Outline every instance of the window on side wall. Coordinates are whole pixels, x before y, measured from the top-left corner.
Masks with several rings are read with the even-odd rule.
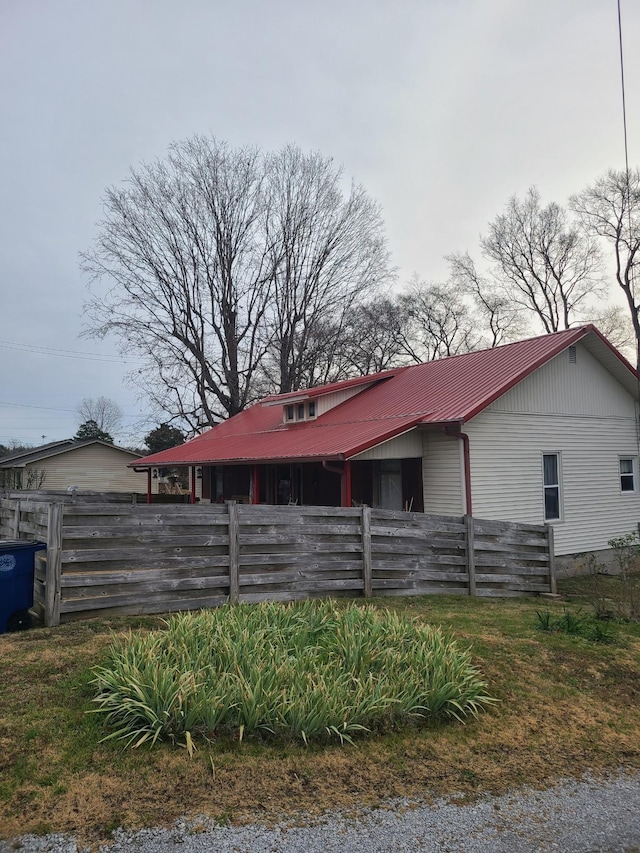
[[[620,488],[622,493],[632,493],[637,491],[637,457],[621,457],[619,460],[619,466]]]
[[[550,521],[559,520],[561,517],[561,495],[560,472],[560,454],[554,453],[552,454],[543,454],[543,478],[544,500],[544,521]]]

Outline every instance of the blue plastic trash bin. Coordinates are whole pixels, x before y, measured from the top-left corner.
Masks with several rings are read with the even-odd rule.
[[[34,564],[36,551],[47,548],[45,544],[20,540],[0,540],[0,633],[24,629],[30,627],[31,621],[28,610],[33,606],[34,578]]]

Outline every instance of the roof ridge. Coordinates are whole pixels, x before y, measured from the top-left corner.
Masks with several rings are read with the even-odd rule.
[[[452,354],[422,362],[415,363],[407,366],[409,368],[415,368],[439,362],[449,361],[453,359],[466,358],[484,353],[488,353],[532,342],[542,338],[547,339],[571,333],[582,332],[586,333],[595,329],[594,324],[582,324],[582,325],[549,333],[534,335],[514,341],[510,341],[493,346],[489,346],[474,350],[470,350],[465,352]]]
[[[406,370],[416,365],[404,365],[393,368],[390,368],[376,373],[366,374],[332,382],[328,382],[320,385],[314,385],[292,391],[267,395],[259,399],[255,405],[260,405],[264,404],[268,401],[274,403],[281,400],[294,399],[302,395],[312,394],[323,389],[331,389],[327,393],[347,386],[352,387],[369,382],[378,382],[385,379],[391,379],[398,373]]]

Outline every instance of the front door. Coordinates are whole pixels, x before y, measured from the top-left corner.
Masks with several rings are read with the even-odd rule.
[[[398,510],[403,510],[402,473],[401,460],[381,460],[379,464],[378,473],[378,506],[383,509]]]

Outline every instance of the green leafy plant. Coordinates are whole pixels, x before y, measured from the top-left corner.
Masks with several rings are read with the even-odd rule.
[[[112,731],[106,738],[121,739],[133,747],[168,739],[193,752],[196,740],[234,731],[239,739],[254,734],[310,740],[337,739],[344,744],[361,732],[390,729],[414,719],[437,716],[461,719],[494,702],[468,652],[438,629],[403,616],[372,607],[350,606],[338,609],[331,601],[290,604],[265,603],[255,606],[244,605],[176,615],[169,620],[165,630],[114,641],[107,662],[94,670],[95,712],[103,714]]]
[[[583,614],[581,609],[575,611],[564,608],[562,614],[558,616],[553,614],[549,610],[543,611],[536,611],[537,627],[546,632],[554,632],[583,637],[594,642],[611,643],[615,641],[616,635],[611,623],[600,620],[594,616]]]
[[[603,621],[595,619],[590,622],[588,632],[588,638],[595,642],[610,644],[617,642],[617,634],[614,625],[611,621]]]
[[[549,633],[557,630],[557,620],[548,609],[545,611],[536,611],[536,615],[539,629]]]
[[[559,621],[560,623],[560,630],[570,635],[585,636],[588,631],[588,627],[589,617],[581,612],[583,610],[573,611],[565,609],[562,616]]]

